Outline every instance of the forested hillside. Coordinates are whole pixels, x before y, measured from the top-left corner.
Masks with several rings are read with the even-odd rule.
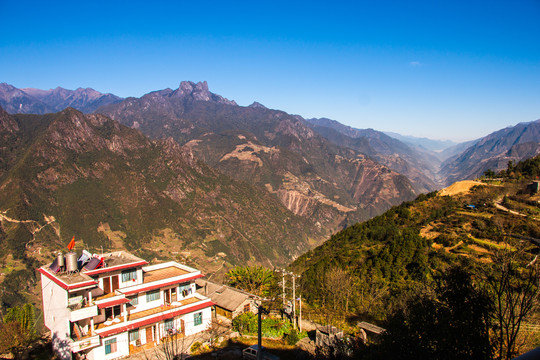
[[[363,319],[391,327],[399,313],[405,323],[412,324],[411,311],[417,304],[413,300],[417,299],[443,301],[442,288],[450,279],[448,273],[460,269],[466,272],[464,276],[473,294],[485,294],[491,301],[496,294],[492,290],[493,281],[511,267],[516,266],[509,276],[512,280],[512,289],[516,289],[530,280],[527,276],[537,279],[536,267],[526,265],[534,263],[540,241],[540,212],[539,195],[530,192],[530,184],[540,172],[540,156],[514,165],[495,176],[504,176],[504,181],[487,181],[483,184],[474,186],[467,192],[467,186],[451,195],[442,196],[435,192],[419,196],[416,200],[394,207],[382,215],[362,223],[358,223],[334,235],[322,245],[301,256],[290,266],[295,272],[301,274],[302,294],[305,299],[327,317],[327,321],[345,324],[347,319]],[[531,308],[525,320],[534,322],[539,319],[536,305]],[[494,345],[493,352],[511,346],[502,340],[491,339]],[[487,319],[485,324],[493,333],[498,333],[495,319]],[[528,290],[535,294],[538,290],[536,279]],[[505,204],[514,204],[515,210],[509,209]],[[430,320],[425,319],[420,322],[425,326]],[[409,334],[420,329],[406,329]],[[486,305],[486,311],[495,309]]]

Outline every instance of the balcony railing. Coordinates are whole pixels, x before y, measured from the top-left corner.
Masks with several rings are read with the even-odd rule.
[[[99,335],[95,335],[90,337],[86,337],[80,340],[74,341],[70,344],[71,351],[73,352],[77,352],[101,345],[100,337]]]
[[[97,305],[92,305],[90,306],[82,307],[78,309],[73,309],[75,310],[70,309],[70,320],[71,322],[75,322],[83,319],[87,319],[98,315],[98,309]]]

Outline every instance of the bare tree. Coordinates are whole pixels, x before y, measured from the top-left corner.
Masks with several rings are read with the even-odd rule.
[[[189,354],[192,346],[196,341],[208,341],[213,351],[219,346],[219,339],[223,337],[230,332],[230,328],[217,322],[216,318],[213,318],[206,331],[190,336],[184,336],[183,334],[175,333],[170,333],[162,339],[160,344],[153,348],[151,357],[145,352],[145,359],[170,360],[180,360]]]
[[[349,274],[344,270],[338,267],[334,267],[328,271],[325,277],[325,281],[326,289],[329,293],[332,300],[332,304],[333,310],[344,309],[348,312],[349,300],[351,295],[353,291],[353,282]]]
[[[190,350],[190,348],[196,339],[192,337],[186,337],[180,334],[170,334],[162,339],[160,344],[156,346],[152,349],[152,353],[150,357],[149,357],[145,349],[144,353],[145,357],[148,360],[152,359],[163,360],[179,360],[188,355]]]
[[[537,264],[530,262],[526,253],[521,249],[516,251],[502,251],[495,254],[491,271],[487,275],[487,287],[492,296],[494,304],[493,318],[495,325],[495,334],[496,350],[498,354],[498,359],[511,359],[517,354],[518,337],[523,322],[534,312],[538,305],[537,300],[539,292],[538,280],[539,280]]]

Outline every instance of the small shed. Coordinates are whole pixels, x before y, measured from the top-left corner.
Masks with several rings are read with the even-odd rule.
[[[319,347],[326,347],[331,346],[338,340],[342,340],[344,336],[342,330],[331,325],[327,325],[322,327],[317,328],[316,333],[316,345]]]
[[[540,181],[533,181],[533,182],[527,185],[527,190],[532,194],[536,194],[540,192]]]
[[[242,313],[247,312],[257,313],[258,308],[256,302],[260,297],[241,290],[224,285],[216,283],[203,279],[197,279],[196,281],[197,293],[210,298],[215,303],[216,315],[220,315],[230,319],[235,317]]]

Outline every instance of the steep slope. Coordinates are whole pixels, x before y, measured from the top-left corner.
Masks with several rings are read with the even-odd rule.
[[[431,191],[439,187],[439,180],[437,176],[438,168],[440,162],[437,157],[426,150],[416,149],[407,145],[402,142],[383,133],[372,129],[357,129],[346,126],[334,120],[323,118],[319,119],[309,119],[305,121],[318,133],[335,144],[351,148],[369,156],[378,162],[387,166],[393,170],[406,176],[412,181],[418,193]]]
[[[192,262],[206,271],[211,271],[234,264],[263,264],[270,266],[286,263],[317,243],[322,235],[314,221],[294,215],[269,193],[245,183],[240,183],[210,168],[194,156],[189,148],[181,147],[171,139],[152,141],[137,131],[126,127],[102,115],[85,115],[69,107],[60,113],[41,115],[10,115],[0,110],[1,167],[0,180],[0,223],[7,240],[0,244],[0,254],[14,253],[16,257],[23,257],[31,248],[42,247],[40,254],[63,247],[73,235],[92,249],[111,249],[126,248],[145,256],[184,257],[182,261]]]
[[[540,153],[540,120],[526,123],[520,123],[513,127],[509,127],[495,132],[479,140],[460,154],[443,162],[441,169],[441,174],[446,180],[448,184],[458,180],[467,179],[473,179],[483,174],[486,170],[490,169],[496,171],[502,170],[507,166],[509,161],[519,161],[536,155]]]
[[[345,305],[354,313],[381,320],[392,312],[392,307],[411,295],[411,289],[425,289],[425,284],[436,275],[444,272],[452,265],[474,269],[484,276],[496,257],[507,251],[525,256],[524,266],[533,260],[540,244],[540,209],[538,205],[538,194],[532,195],[526,191],[528,183],[540,173],[540,157],[517,165],[514,172],[500,185],[456,184],[451,191],[421,195],[414,201],[401,204],[374,218],[362,223],[358,223],[334,235],[322,245],[306,253],[293,262],[290,267],[296,274],[301,274],[302,297],[312,304],[332,304],[343,309]],[[516,248],[524,249],[524,253],[516,252]]]
[[[69,90],[59,87],[49,90],[45,90],[30,88],[18,89],[6,83],[0,83],[0,106],[10,113],[42,114],[60,111],[68,107],[71,107],[86,113],[90,113],[99,107],[104,105],[116,103],[122,101],[122,98],[109,93],[103,94],[90,88],[79,88],[75,90]]]
[[[240,107],[233,102],[210,92],[206,83],[182,82],[177,90],[167,89],[150,93],[140,98],[129,98],[120,103],[103,107],[97,110],[126,125],[139,130],[153,138],[165,138],[170,136],[180,143],[185,144],[198,156],[211,166],[237,179],[255,184],[275,195],[290,210],[296,214],[317,221],[325,231],[331,233],[345,224],[368,218],[402,201],[414,197],[414,190],[407,178],[370,159],[356,151],[336,146],[317,134],[300,119],[280,111],[271,110],[261,106]]]

